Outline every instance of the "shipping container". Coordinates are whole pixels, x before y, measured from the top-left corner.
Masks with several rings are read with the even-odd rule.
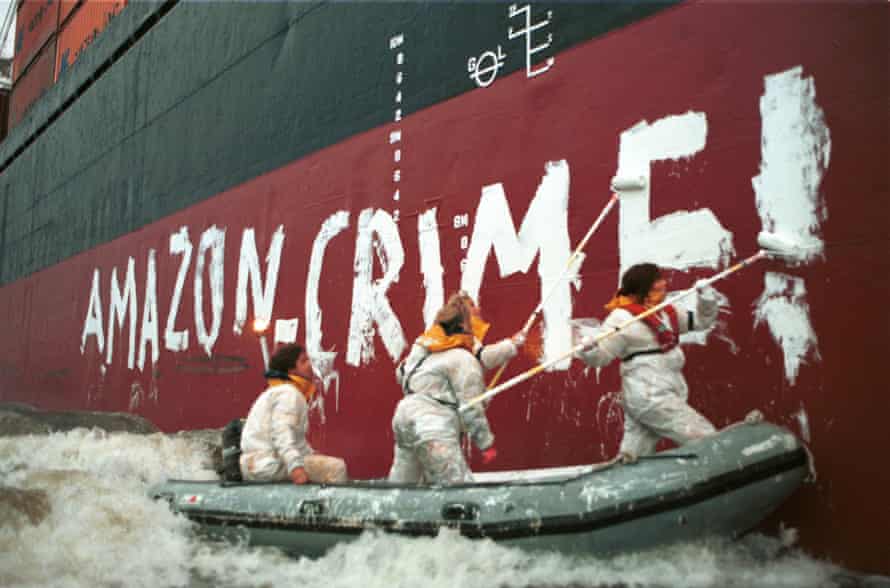
[[[76,6],[82,2],[82,0],[61,0],[60,12],[59,17],[59,22],[60,26],[64,24],[66,20]]]
[[[23,0],[17,8],[16,35],[13,63],[13,75],[14,81],[24,74],[29,64],[33,61],[56,31],[59,23],[59,0]]]
[[[56,63],[56,79],[66,71],[77,59],[82,52],[101,32],[107,25],[126,5],[126,0],[88,0],[78,4],[73,2],[64,4],[77,4],[76,7],[68,6],[63,6],[63,12],[69,12],[68,20],[63,20],[59,30],[58,39],[58,47]]]
[[[39,55],[22,75],[14,83],[11,95],[9,110],[9,128],[12,128],[21,121],[25,113],[30,107],[54,82],[54,70],[56,50],[56,43],[53,39],[44,48]]]

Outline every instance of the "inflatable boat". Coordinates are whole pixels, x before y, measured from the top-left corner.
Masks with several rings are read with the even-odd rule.
[[[272,483],[169,480],[148,490],[153,498],[168,501],[173,510],[191,519],[210,535],[257,545],[274,546],[291,553],[317,555],[370,529],[407,536],[431,536],[448,527],[469,538],[486,538],[524,548],[591,554],[601,554],[640,549],[710,535],[737,536],[752,528],[794,492],[808,474],[808,453],[795,436],[785,429],[765,422],[736,424],[711,437],[626,464],[615,462],[593,465],[477,474],[474,483],[448,487],[425,487],[397,485],[378,480],[354,481],[340,485],[295,485],[288,483]]]

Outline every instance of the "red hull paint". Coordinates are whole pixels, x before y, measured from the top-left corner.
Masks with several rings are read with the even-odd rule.
[[[803,489],[778,515],[800,531],[806,547],[855,568],[889,573],[886,543],[874,530],[890,527],[883,491],[890,477],[874,456],[886,446],[886,383],[880,368],[889,326],[881,306],[890,288],[887,223],[887,55],[873,52],[886,42],[886,10],[879,6],[688,4],[559,54],[554,69],[530,81],[522,73],[402,119],[401,235],[406,261],[388,296],[409,341],[421,331],[423,294],[415,214],[437,205],[446,293],[460,287],[460,238],[473,228],[453,229],[453,216],[475,211],[482,186],[502,182],[518,226],[550,160],[568,160],[571,172],[569,229],[575,244],[606,202],[608,182],[616,170],[619,134],[639,122],[694,110],[708,115],[707,146],[692,159],[652,165],[652,217],[695,208],[709,208],[731,232],[739,256],[755,251],[760,222],[751,185],[761,159],[760,97],[764,91],[764,77],[800,65],[814,81],[832,141],[831,161],[821,185],[829,213],[821,228],[827,251],[824,260],[795,269],[769,261],[732,277],[720,288],[732,301],[727,331],[738,346],[737,354],[720,341],[687,350],[691,403],[721,426],[740,418],[753,407],[799,431],[794,413],[806,409],[820,481]],[[277,225],[284,224],[286,232],[273,318],[300,317],[299,338],[304,338],[304,296],[309,254],[320,224],[336,210],[349,210],[351,224],[328,245],[319,289],[325,348],[337,347],[340,396],[327,392],[324,426],[316,414],[314,433],[317,448],[347,457],[353,476],[382,476],[391,461],[390,417],[400,395],[392,375],[393,363],[377,337],[375,361],[358,369],[344,362],[349,325],[356,227],[360,210],[374,206],[392,211],[392,156],[386,127],[367,132],[260,177],[159,222],[3,288],[0,304],[7,323],[2,340],[2,398],[57,409],[127,410],[135,395],[139,412],[166,430],[218,426],[247,410],[261,387],[261,351],[253,334],[233,335],[234,293],[242,229],[254,226],[261,260]],[[196,342],[192,308],[193,258],[175,328],[192,331],[188,352],[162,352],[157,364],[140,372],[126,368],[127,331],[116,330],[114,360],[106,369],[92,336],[82,356],[80,344],[94,267],[100,269],[104,321],[108,321],[109,274],[115,266],[122,277],[130,256],[135,258],[141,320],[147,250],[157,249],[158,303],[161,342],[181,257],[168,254],[170,235],[186,225],[196,248],[202,231],[213,224],[226,229],[223,324],[210,361]],[[607,411],[607,393],[619,388],[617,368],[604,370],[600,381],[576,364],[568,371],[544,375],[498,399],[488,411],[499,449],[498,469],[592,462],[614,454],[620,435],[620,421]],[[782,352],[763,325],[754,330],[752,308],[762,290],[764,270],[785,271],[806,280],[811,319],[819,341],[820,358],[809,357],[793,386],[784,377]],[[480,297],[496,339],[517,330],[540,298],[538,279],[533,271],[500,279],[491,255]],[[599,316],[618,279],[617,215],[613,213],[587,248],[582,290],[574,295],[574,316]],[[524,358],[511,363],[511,374],[532,365]],[[675,278],[682,287],[706,270]]]

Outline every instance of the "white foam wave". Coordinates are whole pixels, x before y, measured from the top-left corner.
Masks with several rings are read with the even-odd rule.
[[[0,586],[226,586],[251,587],[293,585],[324,588],[355,587],[371,588],[483,586],[537,587],[623,585],[654,586],[831,586],[838,569],[791,549],[776,539],[755,535],[735,543],[711,540],[635,554],[601,558],[529,553],[487,541],[472,541],[447,531],[434,538],[409,539],[370,532],[347,544],[340,545],[320,559],[290,558],[276,551],[202,541],[188,521],[171,513],[165,503],[147,499],[146,487],[166,478],[214,478],[204,447],[196,442],[157,435],[143,436],[80,430],[48,436],[0,439],[0,485],[35,493],[45,492],[51,509],[40,521],[23,524],[0,520]]]

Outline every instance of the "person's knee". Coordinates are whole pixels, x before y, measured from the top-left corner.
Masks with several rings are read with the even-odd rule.
[[[465,460],[458,444],[449,442],[437,441],[430,441],[425,443],[421,455],[421,461],[423,465],[424,476],[429,483],[437,485],[444,485],[455,484],[470,481],[472,478]]]
[[[348,481],[348,474],[345,460],[338,458],[333,458],[330,470],[331,483],[342,483]]]

